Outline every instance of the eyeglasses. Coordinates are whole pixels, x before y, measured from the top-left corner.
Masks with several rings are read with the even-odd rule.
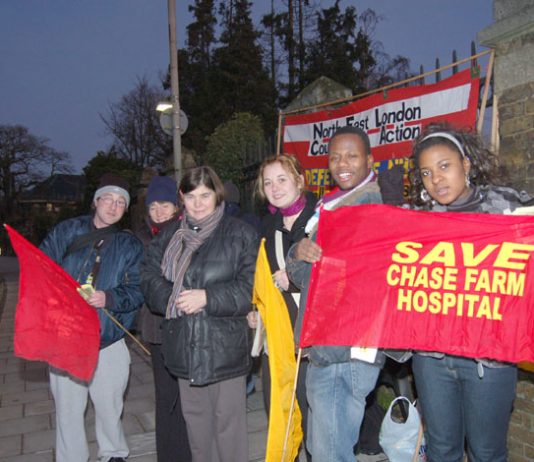
[[[106,196],[102,197],[99,197],[98,200],[99,200],[105,205],[109,207],[110,207],[114,204],[119,208],[126,208],[127,204],[125,200],[124,199],[120,199],[114,200],[112,197]]]

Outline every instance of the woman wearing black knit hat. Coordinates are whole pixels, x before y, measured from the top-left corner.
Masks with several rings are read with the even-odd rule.
[[[145,305],[140,312],[139,324],[143,340],[150,345],[151,356],[154,378],[156,402],[156,445],[158,462],[190,462],[191,458],[186,426],[181,407],[177,379],[171,375],[165,367],[161,350],[161,323],[163,316],[150,312]],[[172,223],[177,222],[177,186],[175,181],[167,176],[155,176],[150,181],[145,199],[147,215],[143,229],[137,235],[147,245],[162,230]]]

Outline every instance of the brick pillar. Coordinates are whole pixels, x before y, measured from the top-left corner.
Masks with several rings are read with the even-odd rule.
[[[520,370],[518,378],[517,392],[509,430],[508,442],[509,456],[510,462],[529,462],[534,461],[534,374]]]
[[[534,193],[534,4],[532,0],[494,0],[493,12],[494,20],[493,24],[479,32],[478,37],[480,43],[495,50],[494,87],[495,93],[498,98],[500,147],[499,153],[502,163],[506,168],[515,187]]]
[[[494,23],[481,31],[478,35],[478,42],[495,50],[494,88],[498,101],[500,146],[499,155],[501,163],[506,167],[514,187],[534,194],[534,4],[532,0],[494,0],[493,7]],[[508,444],[510,462],[534,462],[534,373],[519,371],[517,393],[509,431]]]

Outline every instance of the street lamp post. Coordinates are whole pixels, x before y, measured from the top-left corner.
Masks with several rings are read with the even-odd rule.
[[[170,55],[170,69],[171,87],[172,97],[171,95],[173,128],[172,132],[173,140],[173,149],[174,171],[175,180],[179,183],[181,179],[182,169],[180,118],[179,91],[178,74],[177,44],[176,37],[176,7],[175,0],[168,0],[169,41]]]

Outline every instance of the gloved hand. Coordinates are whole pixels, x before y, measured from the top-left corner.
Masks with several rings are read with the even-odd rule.
[[[398,164],[389,169],[382,172],[378,175],[378,184],[380,188],[383,201],[384,204],[400,206],[406,202],[403,195],[404,191],[404,167],[402,164]]]

